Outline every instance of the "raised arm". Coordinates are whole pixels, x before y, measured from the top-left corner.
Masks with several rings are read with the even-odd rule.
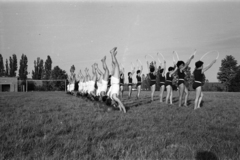
[[[188,66],[191,62],[191,61],[194,57],[194,55],[191,55],[191,56],[187,62],[186,61],[185,66],[181,69],[181,73],[185,68],[189,67]]]
[[[124,69],[123,67],[120,71],[120,74],[121,72],[124,76]]]
[[[140,74],[142,74],[143,68],[143,66],[141,64]]]
[[[162,74],[163,78],[165,76],[166,68],[166,61],[164,59],[164,66]]]
[[[164,62],[163,65],[161,62],[159,66],[159,67],[163,68],[164,66]],[[165,61],[165,60],[164,59],[164,61]]]
[[[202,73],[206,72],[206,71],[212,67],[212,66],[217,60],[216,59],[212,61],[209,65],[202,69]]]
[[[150,71],[149,62],[147,60],[147,67],[149,71],[150,74]]]
[[[134,67],[131,73],[132,73],[132,76],[135,72],[135,67]]]
[[[169,75],[171,76],[176,73],[176,71],[179,69],[175,66],[177,65],[174,65],[174,71]]]
[[[155,68],[154,72],[155,76],[157,72],[157,67],[156,62],[155,60],[153,63],[154,68]]]

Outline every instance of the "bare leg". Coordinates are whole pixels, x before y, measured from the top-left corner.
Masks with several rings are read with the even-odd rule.
[[[182,100],[183,94],[185,87],[183,83],[179,85],[179,107],[183,106],[182,105]]]
[[[115,101],[118,102],[118,106],[121,111],[122,109],[125,114],[126,112],[126,110],[124,106],[120,100],[117,96],[116,94],[112,94],[114,95],[112,96]]]
[[[185,99],[184,106],[187,107],[187,103],[189,94],[187,87],[185,85]]]
[[[92,65],[92,72],[93,74],[92,81],[96,82],[97,77],[96,76],[96,70],[95,65]]]
[[[168,101],[170,96],[171,88],[170,87],[172,86],[169,85],[165,88],[167,88],[167,93],[166,100],[166,104],[168,104]]]
[[[173,95],[172,86],[170,86],[170,104],[173,104],[172,99],[173,101]]]
[[[160,91],[160,102],[163,102],[163,93],[165,89],[165,85],[162,85]]]
[[[111,50],[110,49],[111,56],[113,53],[116,57],[115,51],[116,53],[117,47],[115,47]],[[112,62],[114,62],[114,57],[112,55]]]
[[[105,55],[103,59],[101,59],[102,65],[104,70],[106,70],[106,66],[105,61],[106,61],[106,57]]]
[[[140,96],[141,90],[141,85],[138,86],[138,91],[137,98],[141,97]]]
[[[151,86],[151,101],[153,101],[153,99],[155,91],[155,84]]]
[[[201,90],[201,92],[198,103],[198,108],[200,108],[201,103],[203,96],[203,92]]]
[[[129,87],[129,91],[128,98],[130,98],[132,93],[132,86],[130,85],[131,86],[127,86]]]
[[[116,53],[117,55],[116,49],[115,49],[113,54],[112,50],[110,51],[112,58],[114,61],[115,66],[114,69],[114,74],[112,76],[119,79],[120,75],[119,63],[118,62],[116,58]],[[124,112],[125,114],[126,112],[126,111],[125,107],[118,97],[117,98],[117,94],[113,94],[113,96],[112,96],[114,100],[118,102],[119,105],[118,105]]]
[[[95,69],[98,73],[100,76],[99,82],[100,81],[101,83],[103,76],[103,72],[99,69],[97,64],[95,64]]]
[[[201,93],[201,87],[197,87],[199,88],[196,88],[196,95],[195,102],[194,109],[197,109],[198,108],[198,104]]]
[[[103,65],[103,67],[105,71],[103,75],[103,80],[108,81],[109,75],[109,70],[106,63],[106,56],[105,56],[102,61]]]
[[[123,98],[123,94],[124,90],[123,91],[123,86],[120,86],[120,90],[121,100]]]
[[[114,68],[113,70],[114,72],[112,76],[114,76],[114,77],[119,79],[120,75],[120,71],[119,64],[116,58],[117,53],[115,50],[114,54],[112,51],[111,53],[112,49],[110,52],[113,60]]]

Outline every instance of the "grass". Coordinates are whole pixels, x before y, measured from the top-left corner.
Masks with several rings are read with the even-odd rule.
[[[63,92],[29,92],[27,93],[0,93],[0,159],[102,159],[106,160],[111,159],[119,159],[130,160],[135,159],[144,160],[142,159],[189,160],[195,159],[198,160],[208,159],[215,160],[235,160],[240,159],[240,98],[240,93],[215,93],[213,92],[205,93],[203,107],[198,110],[193,111],[193,106],[195,93],[191,91],[189,101],[189,107],[177,108],[177,96],[175,92],[174,105],[170,105],[160,104],[158,97],[159,92],[155,93],[155,101],[150,103],[150,92],[142,92],[142,97],[138,101],[135,97],[136,92],[133,93],[133,98],[129,100],[124,98],[123,102],[129,109],[126,114],[118,111],[108,111],[99,107],[95,104],[67,94]]]

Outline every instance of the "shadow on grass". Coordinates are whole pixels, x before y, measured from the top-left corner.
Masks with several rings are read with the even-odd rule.
[[[198,151],[195,157],[196,159],[197,160],[219,160],[217,156],[213,153],[208,151]]]

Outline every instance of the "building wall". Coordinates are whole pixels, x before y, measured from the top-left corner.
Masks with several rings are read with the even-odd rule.
[[[2,85],[6,84],[10,84],[10,92],[17,92],[18,90],[18,81],[17,77],[0,77],[0,92],[2,92]]]

